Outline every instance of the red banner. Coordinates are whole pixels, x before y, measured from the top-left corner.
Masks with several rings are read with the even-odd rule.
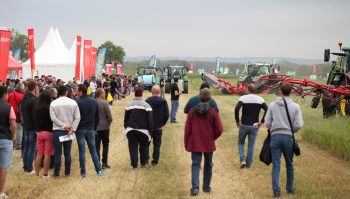
[[[111,71],[112,65],[110,64],[106,64],[105,68],[105,72],[107,75],[111,75]]]
[[[90,40],[84,40],[84,56],[83,60],[84,74],[84,79],[89,78],[90,70],[91,53],[92,45],[92,41]]]
[[[312,74],[314,74],[315,75],[317,71],[317,65],[315,64],[313,65],[312,66]]]
[[[0,30],[0,79],[4,82],[6,81],[7,77],[8,67],[9,53],[11,41],[12,32],[10,31],[4,30]]]
[[[76,67],[75,74],[76,80],[80,80],[80,67],[81,51],[81,36],[78,35],[77,37],[76,46]]]
[[[90,68],[90,72],[89,76],[93,76],[91,75],[95,74],[96,63],[97,51],[98,49],[96,47],[92,47],[91,52]]]
[[[35,69],[35,57],[34,52],[35,54],[34,49],[34,29],[32,28],[30,29],[28,29],[28,53],[30,60],[32,73]]]
[[[119,74],[122,74],[122,66],[123,65],[119,64],[117,66],[117,72],[115,73]]]

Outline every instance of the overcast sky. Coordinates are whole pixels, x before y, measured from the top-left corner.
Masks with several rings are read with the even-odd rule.
[[[242,57],[267,56],[322,59],[324,48],[338,49],[336,43],[338,39],[343,40],[345,46],[350,46],[350,0],[247,0],[243,1],[233,0],[147,0],[141,1],[129,0],[6,0],[1,0],[0,26],[17,29],[21,32],[26,34],[27,28],[31,27],[35,28],[35,43],[36,49],[40,46],[51,26],[58,28],[64,41],[69,49],[76,35],[80,34],[84,39],[93,39],[93,45],[97,47],[107,39],[125,48],[127,56],[150,56],[154,54],[158,56],[179,56],[212,57],[216,56],[229,57]]]

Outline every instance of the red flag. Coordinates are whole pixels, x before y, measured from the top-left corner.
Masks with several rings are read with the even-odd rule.
[[[88,75],[92,76],[95,72],[96,64],[97,50],[99,50],[95,47],[92,47],[91,52],[90,68],[90,74]]]
[[[0,30],[0,79],[4,81],[5,82],[7,77],[8,67],[9,52],[10,48],[12,32],[10,31],[4,30]]]
[[[123,65],[119,64],[117,66],[117,74],[122,74],[122,66]]]
[[[80,67],[81,51],[81,36],[78,35],[77,37],[76,48],[76,67],[75,74],[76,80],[80,80]]]
[[[90,40],[84,40],[84,56],[83,60],[84,74],[84,79],[88,78],[90,73],[90,67],[91,53],[92,41]]]
[[[35,29],[32,28],[28,29],[28,54],[30,59],[31,65],[31,67],[32,73],[35,69],[35,63],[34,46],[34,30]]]

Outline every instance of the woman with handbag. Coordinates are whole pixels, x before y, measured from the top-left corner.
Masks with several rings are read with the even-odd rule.
[[[281,89],[282,97],[278,98],[270,104],[269,108],[265,117],[265,124],[267,128],[271,131],[271,151],[273,168],[272,169],[272,185],[274,197],[279,198],[281,194],[281,190],[279,185],[280,167],[280,161],[282,153],[286,162],[287,177],[286,188],[287,192],[292,194],[295,192],[294,183],[294,170],[293,157],[295,152],[297,156],[298,155],[295,151],[295,147],[298,146],[294,138],[294,134],[303,126],[303,122],[301,110],[299,105],[295,103],[289,98],[292,88],[292,86],[288,84],[282,84]]]

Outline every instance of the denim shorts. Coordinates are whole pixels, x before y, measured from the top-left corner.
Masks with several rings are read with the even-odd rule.
[[[12,140],[6,139],[0,139],[0,168],[5,169],[9,168],[11,164],[12,158],[13,144]]]

